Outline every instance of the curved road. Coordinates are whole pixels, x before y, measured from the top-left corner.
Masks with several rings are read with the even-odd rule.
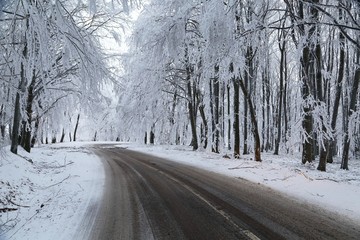
[[[109,145],[95,146],[95,153],[100,156],[104,163],[106,174],[106,189],[99,209],[96,214],[89,209],[89,218],[93,219],[94,224],[90,234],[91,239],[205,239],[351,239],[360,239],[360,225],[351,222],[338,216],[312,206],[284,196],[266,187],[241,179],[231,178],[221,175],[152,156],[120,148],[114,148]]]

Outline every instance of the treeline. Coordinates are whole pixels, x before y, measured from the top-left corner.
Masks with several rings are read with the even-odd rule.
[[[11,152],[16,153],[19,145],[29,152],[35,143],[43,143],[63,141],[65,137],[69,137],[69,141],[75,141],[80,117],[89,116],[101,122],[101,116],[105,115],[108,99],[104,95],[102,91],[103,86],[116,81],[116,77],[108,67],[108,61],[111,56],[107,55],[102,45],[102,39],[119,38],[116,29],[120,29],[127,21],[125,17],[131,4],[138,1],[109,2],[89,0],[79,1],[58,0],[54,1],[22,0],[1,1],[0,8],[0,125],[1,132],[0,146],[8,144],[11,139]]]
[[[150,139],[158,143],[191,144],[193,149],[206,148],[218,153],[232,151],[235,157],[253,152],[257,161],[261,161],[261,152],[288,153],[301,152],[303,164],[319,159],[318,170],[326,171],[326,163],[331,163],[336,155],[342,156],[341,168],[348,169],[348,159],[360,151],[359,116],[357,105],[359,100],[360,62],[360,1],[305,0],[295,1],[216,0],[198,1],[152,0],[144,9],[135,25],[130,53],[126,63],[127,77],[127,94],[121,98],[122,131],[124,135],[141,141]]]

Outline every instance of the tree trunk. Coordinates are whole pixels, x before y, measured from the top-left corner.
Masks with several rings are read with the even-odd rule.
[[[155,128],[155,124],[153,124],[153,127],[152,125],[150,133],[150,137],[149,141],[150,139],[150,144],[152,144],[152,146],[155,142],[155,133],[154,132]]]
[[[303,104],[303,112],[304,114],[302,122],[302,126],[305,132],[305,136],[303,141],[302,162],[304,164],[307,162],[312,162],[314,158],[313,151],[313,138],[312,140],[313,132],[313,124],[312,113],[311,108],[308,102],[311,97],[310,86],[311,82],[310,75],[310,59],[311,51],[310,46],[306,45],[302,50],[301,65],[301,78],[303,86],[302,87],[302,95],[304,103]],[[303,2],[299,2],[299,13],[300,19],[305,19]],[[305,31],[304,25],[301,24],[299,27],[301,35],[307,39],[310,38]],[[312,34],[314,31],[314,27],[311,28]]]
[[[56,136],[55,132],[52,137],[51,143],[54,144],[57,142]]]
[[[284,59],[284,85],[283,102],[284,120],[284,127],[285,143],[287,143],[290,131],[289,132],[288,121],[289,121],[288,118],[287,112],[288,114],[287,101],[287,91],[288,87],[287,80],[288,75],[287,70],[288,72],[287,65],[287,56],[285,52]],[[287,153],[289,153],[289,149],[287,146],[286,149]]]
[[[244,74],[245,75],[243,84],[243,80],[240,80],[240,86],[242,89],[242,82],[247,93],[249,88],[248,87],[250,78],[252,78],[251,74],[250,73],[252,70],[252,58],[253,52],[252,47],[248,47],[246,53],[246,65],[247,69]],[[244,155],[249,154],[248,141],[248,119],[249,105],[248,107],[249,101],[245,100],[244,103],[244,134],[243,153]]]
[[[196,90],[195,86],[192,86],[192,76],[192,70],[189,62],[188,49],[186,46],[185,51],[185,64],[186,74],[187,90],[188,104],[189,117],[192,135],[191,146],[192,146],[194,151],[198,149],[198,143],[196,125],[196,105],[195,101],[196,95]]]
[[[63,127],[62,131],[61,140],[60,138],[60,143],[63,143],[64,141],[65,135],[65,131]]]
[[[18,147],[19,143],[19,134],[21,118],[20,100],[21,96],[20,94],[24,94],[26,89],[26,77],[25,73],[24,64],[25,63],[21,62],[20,76],[20,80],[16,95],[15,101],[15,105],[13,121],[13,126],[11,142],[11,147],[10,149],[12,153],[17,154]],[[24,43],[24,48],[22,53],[23,57],[26,61],[27,58],[28,52],[27,40],[25,36]],[[30,28],[29,27],[29,20],[27,17],[26,24],[26,29]]]
[[[74,131],[73,137],[73,141],[76,141],[76,137],[79,123],[80,116],[80,112],[77,117],[77,119]]]
[[[360,70],[359,66],[356,70],[355,74],[352,88],[350,98],[350,104],[348,112],[349,118],[348,118],[349,120],[351,116],[356,110],[356,106],[358,91],[360,80]],[[348,162],[350,145],[349,133],[350,129],[349,128],[349,124],[347,124],[347,126],[344,138],[343,149],[342,160],[341,165],[341,169],[349,170],[348,166]]]
[[[4,104],[1,104],[0,113],[0,132],[1,140],[4,140],[5,138],[5,130],[6,128],[4,118],[5,120],[5,115]]]
[[[331,121],[331,129],[334,133],[336,128],[338,112],[340,104],[341,95],[345,69],[345,39],[344,35],[341,31],[339,34],[340,49],[339,58],[339,64],[337,80],[336,85],[336,90],[335,97],[332,114]],[[334,138],[327,142],[326,148],[327,163],[332,163],[333,162],[333,158],[336,147],[336,139]],[[341,11],[343,10],[339,10],[341,17]]]
[[[234,134],[234,157],[239,159],[240,155],[240,120],[239,116],[240,112],[239,109],[240,101],[240,97],[239,90],[240,92],[239,79],[232,76],[232,80],[234,88],[233,102],[234,106],[234,120],[233,124]],[[233,67],[233,63],[231,63],[230,66],[230,72],[233,73],[234,71]]]
[[[15,108],[13,120],[13,126],[11,142],[11,152],[15,154],[17,154],[18,147],[19,143],[19,132],[21,116],[20,109],[20,94],[21,93],[17,92],[15,100]],[[20,85],[18,90],[20,91],[21,88]]]
[[[279,155],[279,148],[281,140],[281,132],[282,114],[282,110],[283,96],[284,86],[283,88],[284,82],[284,60],[286,52],[285,50],[285,46],[286,42],[285,39],[281,39],[282,41],[283,42],[279,43],[279,47],[281,55],[280,58],[280,80],[279,99],[278,114],[278,118],[277,134],[277,138],[275,141],[275,149],[274,153],[275,155]]]
[[[230,108],[231,104],[230,103],[230,86],[228,82],[227,87],[227,109],[228,121],[228,125],[227,140],[228,150],[231,150],[231,125],[230,114],[231,116]]]
[[[31,143],[31,147],[34,147],[36,142],[38,139],[38,135],[40,120],[38,116],[35,121],[35,124],[34,133],[32,137]]]
[[[202,134],[201,141],[203,145],[204,150],[205,149],[207,148],[208,140],[208,126],[205,114],[205,108],[204,104],[200,104],[199,109],[200,115],[202,120],[203,128],[204,132]]]
[[[214,67],[215,77],[211,80],[213,80],[213,93],[214,105],[212,105],[214,109],[212,118],[213,124],[213,131],[212,133],[213,135],[212,152],[219,153],[219,140],[220,136],[219,127],[219,111],[220,103],[219,105],[220,91],[220,86],[218,72],[219,74],[219,66],[216,64]]]
[[[248,93],[246,88],[245,85],[241,79],[239,79],[240,86],[242,90],[246,101],[248,101],[249,106],[249,110],[252,124],[252,130],[254,137],[254,143],[255,157],[255,161],[261,161],[261,144],[258,130],[258,126],[256,117],[256,113],[250,96]]]
[[[28,87],[28,92],[26,110],[26,115],[27,119],[24,122],[23,130],[22,135],[23,138],[21,144],[24,149],[28,152],[30,153],[31,149],[31,144],[32,124],[32,117],[33,111],[32,109],[34,97],[34,89],[36,77],[35,78],[35,73],[33,73],[32,81]]]

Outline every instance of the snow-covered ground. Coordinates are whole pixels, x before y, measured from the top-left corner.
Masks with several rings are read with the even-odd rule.
[[[83,147],[84,144],[60,144],[33,148],[31,155],[19,149],[19,153],[22,157],[11,154],[8,148],[0,159],[0,210],[0,240],[16,239],[21,240],[32,239],[74,239],[74,235],[79,236],[79,232],[86,234],[86,230],[81,232],[76,227],[81,222],[87,206],[101,197],[105,176],[100,160],[88,150]]]
[[[31,155],[20,150],[21,157],[10,154],[7,148],[5,157],[1,155],[0,162],[0,223],[0,240],[9,239],[68,239],[79,238],[79,232],[86,233],[89,229],[81,230],[77,228],[81,222],[88,206],[100,199],[105,177],[101,161],[87,149],[86,145],[94,143],[66,143],[33,148]],[[323,173],[316,170],[316,164],[301,165],[299,156],[284,155],[276,156],[270,153],[262,155],[263,162],[259,163],[252,160],[252,155],[243,156],[239,159],[227,158],[222,155],[199,151],[194,152],[187,146],[149,146],[126,143],[115,143],[120,147],[127,148],[166,158],[172,161],[181,162],[233,177],[247,179],[262,184],[321,207],[343,215],[355,221],[360,222],[360,160],[351,160],[349,171],[340,170],[339,162],[327,166],[328,171]],[[28,162],[30,158],[33,163]]]

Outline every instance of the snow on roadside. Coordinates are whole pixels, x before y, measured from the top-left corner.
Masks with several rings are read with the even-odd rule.
[[[98,157],[83,147],[81,143],[77,145],[72,144],[59,144],[34,148],[30,155],[19,148],[20,157],[10,153],[9,149],[6,149],[5,160],[3,155],[0,165],[0,215],[0,240],[21,239],[71,239],[79,230],[74,226],[78,226],[84,216],[87,206],[101,197],[105,177],[102,165]]]
[[[309,203],[318,205],[320,207],[347,217],[355,221],[360,222],[360,206],[359,202],[360,194],[360,160],[354,160],[350,161],[350,171],[340,170],[340,160],[336,160],[333,164],[327,164],[327,172],[320,172],[316,170],[317,163],[302,165],[300,156],[292,155],[282,155],[276,156],[271,153],[266,153],[262,154],[262,163],[252,161],[252,155],[242,155],[240,159],[228,158],[224,158],[222,155],[200,151],[192,151],[190,147],[184,146],[161,146],[137,145],[124,143],[117,146],[123,147],[176,161],[230,176],[245,179],[262,184],[296,198],[301,199]]]

